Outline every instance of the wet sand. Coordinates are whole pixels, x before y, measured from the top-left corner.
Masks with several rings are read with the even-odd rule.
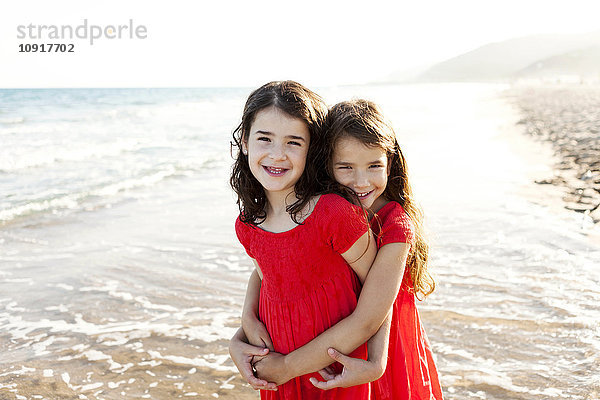
[[[240,399],[256,399],[256,393],[250,388],[245,388],[240,376],[232,371],[227,362],[222,369],[207,366],[201,367],[204,358],[198,356],[202,354],[212,354],[215,359],[226,357],[227,341],[205,344],[152,335],[151,337],[131,341],[121,346],[100,346],[92,343],[89,350],[83,352],[84,357],[80,356],[77,350],[56,352],[49,358],[39,357],[26,363],[27,366],[17,366],[12,370],[7,366],[2,366],[6,372],[0,377],[0,399],[31,399],[101,399],[146,398],[159,399],[186,398],[212,399],[222,397]],[[18,392],[11,391],[18,387]]]

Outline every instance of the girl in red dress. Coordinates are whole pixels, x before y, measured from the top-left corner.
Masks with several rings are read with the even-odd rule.
[[[238,197],[240,212],[235,224],[237,236],[255,265],[248,285],[241,328],[231,342],[247,340],[251,344],[272,350],[268,360],[273,364],[282,361],[285,355],[301,347],[351,313],[356,306],[361,281],[365,278],[376,253],[376,246],[362,209],[335,194],[316,195],[327,184],[322,129],[327,110],[321,98],[295,81],[269,83],[254,91],[247,100],[241,123],[234,132],[234,140],[239,150],[232,172],[231,184]],[[261,390],[261,399],[369,399],[369,384],[323,391],[313,386],[308,379],[319,375],[314,373],[289,375],[275,390]],[[255,388],[275,389],[254,377],[250,368],[254,354],[248,353],[239,358],[232,356],[241,373]],[[366,359],[366,345],[352,347],[354,357]],[[264,355],[261,350],[255,356]]]
[[[415,296],[428,296],[434,289],[435,285],[426,268],[428,248],[422,234],[422,214],[414,202],[408,179],[405,161],[392,128],[384,119],[376,105],[363,99],[336,104],[328,113],[327,130],[329,157],[329,171],[336,181],[354,190],[365,208],[371,213],[371,228],[377,237],[378,253],[361,293],[358,305],[351,315],[306,345],[285,356],[286,363],[271,362],[272,353],[263,358],[257,356],[256,368],[261,379],[277,383],[282,376],[314,370],[324,366],[322,354],[326,350],[332,358],[345,366],[342,374],[328,367],[320,371],[325,382],[311,377],[311,382],[317,387],[324,389],[349,386],[372,381],[372,399],[442,399],[442,393],[430,345],[421,323],[415,304]],[[367,360],[357,359],[340,354],[338,345],[343,325],[347,325],[346,339],[362,338],[360,329],[356,330],[357,321],[363,321],[365,332],[369,333],[373,323],[382,322],[381,309],[388,310],[391,304],[391,312],[379,332],[369,340],[369,356]],[[389,349],[385,348],[389,335]]]

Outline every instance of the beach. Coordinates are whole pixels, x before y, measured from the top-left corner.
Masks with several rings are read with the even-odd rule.
[[[0,399],[110,399],[139,398],[258,399],[258,394],[242,381],[227,353],[228,340],[239,326],[245,286],[253,266],[235,236],[233,224],[238,212],[228,181],[232,161],[229,142],[250,89],[154,89],[0,90]],[[562,188],[534,182],[555,179],[556,163],[571,159],[555,154],[551,144],[526,133],[546,120],[554,127],[584,123],[574,119],[550,119],[572,101],[550,107],[543,100],[581,99],[579,94],[514,91],[507,84],[450,84],[374,85],[314,89],[330,104],[352,97],[366,97],[378,103],[394,126],[408,164],[415,194],[424,208],[431,247],[431,267],[438,289],[417,307],[433,347],[446,399],[597,399],[600,394],[600,269],[600,245],[589,238],[598,230],[594,214],[565,209]],[[598,165],[577,160],[563,174],[577,178],[591,170],[580,199],[567,204],[592,205]],[[590,99],[586,115],[596,115]],[[580,155],[580,147],[574,146],[570,154]]]
[[[550,184],[562,189],[565,208],[582,213],[584,217],[596,223],[600,222],[600,87],[593,85],[562,85],[517,87],[510,94],[521,113],[523,118],[518,123],[523,126],[525,132],[538,140],[547,142],[551,144],[557,157],[553,175],[536,180],[537,184]]]

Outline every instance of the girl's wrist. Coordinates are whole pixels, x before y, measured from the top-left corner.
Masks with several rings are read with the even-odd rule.
[[[287,375],[288,375],[289,379],[291,379],[302,374],[296,372],[290,356],[289,355],[284,355],[283,360],[285,370]]]

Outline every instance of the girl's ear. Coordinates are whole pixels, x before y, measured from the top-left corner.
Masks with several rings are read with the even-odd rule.
[[[243,154],[246,155],[248,154],[247,146],[247,142],[243,140],[242,139],[241,145],[241,149]]]

